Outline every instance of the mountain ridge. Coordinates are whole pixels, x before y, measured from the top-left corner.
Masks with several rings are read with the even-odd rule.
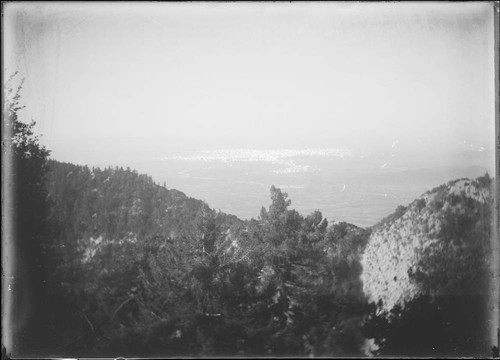
[[[49,165],[52,169],[49,176],[49,194],[55,210],[50,216],[60,224],[78,223],[79,230],[64,228],[61,238],[74,238],[79,231],[81,236],[78,240],[87,257],[103,242],[130,241],[153,236],[162,236],[173,239],[179,235],[196,238],[202,235],[193,224],[201,221],[204,213],[217,214],[206,202],[188,197],[182,192],[154,183],[151,177],[132,170],[117,167],[104,170],[50,160]],[[382,300],[387,310],[423,292],[411,276],[421,261],[420,254],[441,240],[443,229],[443,213],[451,211],[456,213],[452,216],[466,216],[467,207],[455,207],[456,203],[471,201],[486,205],[491,199],[490,187],[491,179],[486,175],[475,179],[461,178],[450,181],[426,192],[406,206],[400,205],[395,211],[372,226],[364,228],[344,222],[337,223],[335,231],[337,238],[343,238],[350,234],[360,236],[368,231],[369,235],[365,246],[356,250],[363,269],[361,277],[365,294],[373,301]],[[231,238],[229,242],[233,248],[237,246],[241,228],[248,226],[249,220],[242,220],[219,211],[226,235]],[[88,209],[87,213],[77,215],[63,202],[74,202],[74,211],[78,206]],[[104,231],[91,231],[109,222],[118,224],[114,227],[104,226]],[[108,183],[119,182],[111,189],[105,189]],[[83,182],[72,182],[73,178],[83,177]],[[133,190],[134,186],[142,187],[143,191]],[[237,231],[229,229],[236,224]],[[146,232],[136,230],[148,227]],[[86,195],[92,200],[85,203]],[[64,192],[57,188],[68,187]],[[116,197],[123,200],[117,202]]]
[[[174,237],[181,233],[187,236],[196,236],[198,231],[195,225],[204,212],[215,214],[216,212],[203,201],[186,196],[183,192],[156,184],[149,175],[140,174],[133,170],[120,167],[101,169],[50,160],[48,165],[50,169],[48,176],[49,199],[52,204],[50,217],[60,226],[60,238],[83,240],[93,242],[100,237],[117,241],[124,238],[137,237],[144,238],[154,236]],[[237,217],[218,212],[228,223],[241,222]]]

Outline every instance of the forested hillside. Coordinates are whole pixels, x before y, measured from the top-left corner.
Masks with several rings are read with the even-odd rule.
[[[180,191],[169,189],[154,183],[151,177],[129,169],[115,168],[99,169],[59,162],[52,160],[47,163],[49,168],[48,181],[49,200],[51,204],[50,216],[60,231],[59,237],[65,242],[69,239],[79,242],[82,247],[86,249],[93,243],[102,241],[113,242],[133,241],[158,236],[169,238],[196,237],[199,232],[199,225],[205,215],[218,216],[227,228],[232,224],[241,223],[236,217],[221,213],[217,214],[204,202],[188,197]]]
[[[361,290],[359,258],[369,232],[343,222],[329,227],[318,211],[306,217],[291,209],[286,193],[271,187],[271,207],[262,209],[259,219],[246,222],[212,210],[202,202],[155,184],[149,177],[121,169],[93,169],[50,161],[49,198],[52,202],[51,216],[60,230],[57,237],[66,261],[61,266],[65,293],[71,297],[81,314],[74,319],[79,325],[79,333],[73,330],[73,336],[82,338],[63,351],[79,351],[86,354],[175,355],[249,355],[338,354],[361,355],[364,341],[359,328],[367,305]]]
[[[488,267],[490,203],[490,178],[454,181],[428,192],[406,207],[401,207],[370,230],[345,223],[329,224],[318,211],[304,217],[292,208],[286,193],[271,186],[269,208],[262,208],[259,218],[247,222],[213,210],[205,203],[154,183],[150,177],[122,168],[97,169],[49,161],[49,186],[50,216],[61,261],[57,270],[61,299],[67,302],[67,312],[53,320],[54,328],[64,328],[65,345],[50,354],[153,356],[267,355],[362,356],[372,354],[487,354],[489,345],[480,334],[485,334],[487,321],[484,293]]]

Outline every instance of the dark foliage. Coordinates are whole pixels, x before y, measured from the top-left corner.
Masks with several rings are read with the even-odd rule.
[[[423,357],[437,357],[441,356],[452,357],[462,356],[475,357],[481,357],[488,356],[489,342],[487,334],[488,326],[488,315],[485,300],[482,296],[472,295],[460,295],[432,297],[424,295],[411,300],[402,306],[396,306],[388,313],[380,313],[380,309],[373,307],[372,312],[364,328],[365,337],[374,338],[380,348],[377,353],[384,356],[409,355]]]
[[[41,348],[54,341],[58,333],[52,328],[54,308],[53,296],[58,291],[48,279],[54,274],[58,256],[53,241],[52,233],[53,227],[49,219],[49,206],[46,186],[47,160],[50,152],[38,143],[38,139],[33,130],[35,123],[24,123],[18,120],[18,113],[23,107],[20,103],[20,93],[23,81],[16,87],[13,82],[19,81],[16,73],[7,81],[3,117],[3,140],[2,165],[4,174],[9,165],[9,177],[7,183],[11,207],[7,209],[6,220],[10,225],[10,232],[3,234],[3,240],[10,245],[8,266],[10,275],[9,284],[12,308],[10,309],[11,319],[8,330],[12,339],[12,354],[24,353],[29,349]]]
[[[407,209],[407,207],[402,205],[399,205],[392,214],[382,219],[376,226],[378,227],[382,227],[392,223],[397,220],[403,216]]]

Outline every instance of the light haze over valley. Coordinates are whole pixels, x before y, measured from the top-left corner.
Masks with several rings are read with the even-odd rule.
[[[448,3],[404,4],[293,3],[196,4],[71,4],[42,3],[25,8],[20,4],[5,17],[7,46],[5,75],[17,70],[26,77],[21,118],[36,120],[42,143],[50,149],[54,159],[92,166],[124,166],[152,175],[157,182],[203,200],[212,207],[245,218],[257,217],[273,184],[288,192],[295,208],[304,213],[318,209],[330,220],[347,221],[363,226],[372,225],[400,204],[405,204],[429,189],[454,178],[479,176],[488,171],[493,174],[494,155],[493,48],[493,20],[486,16],[489,4],[465,3],[458,7]]]

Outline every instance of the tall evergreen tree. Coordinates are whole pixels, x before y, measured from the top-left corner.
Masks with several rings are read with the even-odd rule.
[[[24,354],[30,350],[34,350],[46,343],[48,332],[46,328],[48,303],[47,298],[48,290],[47,273],[49,269],[49,256],[51,249],[49,237],[47,192],[45,184],[49,151],[40,144],[33,130],[35,123],[24,123],[19,120],[18,113],[23,107],[20,102],[20,94],[23,84],[23,79],[17,87],[12,84],[20,79],[16,72],[6,83],[3,115],[3,147],[2,158],[3,175],[6,180],[3,196],[10,205],[4,218],[10,225],[10,232],[3,235],[9,250],[4,259],[8,260],[6,264],[10,273],[9,279],[10,323],[11,354]]]

